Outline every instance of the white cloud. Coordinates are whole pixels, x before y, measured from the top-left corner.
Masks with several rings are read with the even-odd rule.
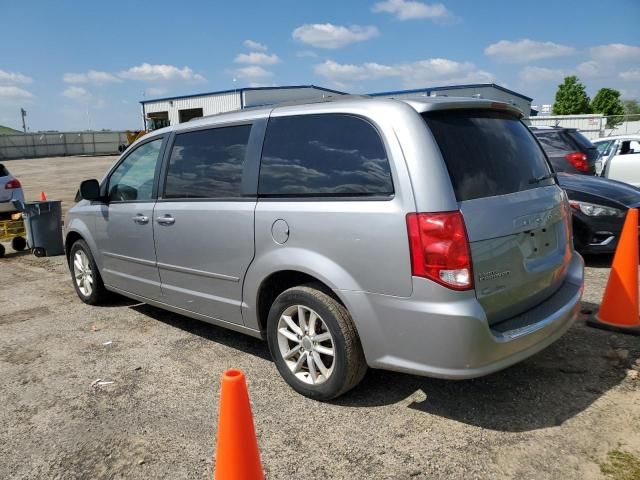
[[[524,84],[546,83],[550,83],[562,81],[565,76],[570,75],[570,73],[562,69],[554,69],[542,67],[528,66],[522,69],[519,74],[520,79]]]
[[[235,63],[247,64],[258,65],[272,65],[276,64],[280,62],[280,58],[275,54],[270,55],[260,52],[251,52],[247,54],[238,54],[234,60]]]
[[[640,47],[629,45],[616,43],[614,44],[601,45],[590,48],[589,52],[593,59],[611,63],[616,61],[633,60],[640,60]]]
[[[640,69],[635,69],[633,70],[625,71],[620,73],[619,76],[622,80],[627,81],[636,81],[640,82]]]
[[[582,77],[589,78],[604,78],[628,80],[636,79],[628,68],[640,64],[640,47],[622,44],[610,44],[596,46],[589,49],[589,60],[579,64],[576,68],[576,73]]]
[[[372,62],[360,64],[342,64],[329,60],[315,66],[314,70],[316,74],[332,81],[343,88],[355,82],[383,78],[399,78],[405,87],[434,86],[440,84],[459,84],[479,82],[494,82],[494,76],[488,72],[480,70],[473,64],[469,62],[459,62],[442,58],[434,58],[413,62],[389,65]]]
[[[203,76],[194,72],[191,68],[187,67],[179,68],[173,65],[153,64],[144,63],[130,68],[128,70],[120,72],[118,75],[120,78],[133,80],[146,81],[184,81],[196,83],[207,81]]]
[[[586,77],[602,77],[607,75],[606,69],[598,62],[594,60],[590,60],[579,64],[576,68],[576,72],[579,76]]]
[[[0,69],[0,82],[12,84],[27,84],[32,83],[32,78],[21,73],[15,72],[5,71]]]
[[[296,56],[299,58],[317,58],[318,56],[318,54],[312,51],[308,50],[304,51],[300,51],[296,53]]]
[[[158,96],[166,94],[169,91],[165,88],[161,87],[150,87],[144,90],[145,94],[145,95],[156,96]]]
[[[331,49],[341,48],[351,43],[365,41],[379,35],[378,29],[374,26],[361,26],[355,25],[347,27],[347,26],[334,25],[330,23],[324,24],[306,24],[296,28],[291,35],[294,39],[318,48]]]
[[[240,78],[247,79],[256,80],[260,80],[271,77],[273,73],[259,66],[251,65],[253,66],[249,66],[236,69],[228,72]]]
[[[76,86],[71,86],[62,91],[62,95],[70,99],[77,101],[85,101],[90,99],[91,95],[85,88]]]
[[[247,48],[251,50],[258,51],[264,51],[269,50],[267,46],[258,42],[248,39],[243,42],[243,45]]]
[[[32,98],[33,94],[21,88],[14,86],[0,86],[0,98],[12,100],[23,100]]]
[[[71,84],[95,84],[99,85],[109,83],[117,83],[122,81],[111,73],[100,71],[90,70],[85,73],[65,73],[63,76],[63,82]]]
[[[484,54],[496,60],[508,63],[527,63],[533,61],[570,55],[576,50],[572,47],[551,42],[545,42],[533,41],[529,39],[523,39],[516,41],[502,40],[498,42],[491,44],[484,50]]]
[[[274,87],[277,85],[272,83],[255,82],[251,82],[247,85],[251,88],[257,88],[270,87]]]
[[[453,17],[450,11],[441,3],[433,4],[427,4],[419,1],[403,0],[386,0],[374,4],[372,11],[376,13],[384,12],[392,14],[400,20],[424,19],[435,20],[445,20]]]

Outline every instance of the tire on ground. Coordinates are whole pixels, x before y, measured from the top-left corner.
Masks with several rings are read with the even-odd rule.
[[[91,305],[97,305],[105,303],[111,298],[111,293],[105,288],[94,259],[88,246],[85,241],[80,239],[73,243],[71,247],[68,262],[74,288],[79,298],[85,303]],[[75,278],[74,261],[75,254],[81,249],[88,258],[93,278],[93,287],[90,295],[84,295],[80,290]]]
[[[279,295],[271,306],[267,323],[267,338],[272,357],[281,375],[294,390],[310,398],[322,401],[330,400],[343,394],[357,385],[363,378],[367,370],[367,365],[358,334],[348,311],[342,304],[313,284],[307,284],[290,288]],[[325,382],[317,385],[312,385],[304,382],[295,376],[287,365],[280,351],[278,343],[278,322],[283,312],[289,307],[295,305],[302,305],[312,309],[321,317],[333,338],[335,354],[335,363],[333,372]]]

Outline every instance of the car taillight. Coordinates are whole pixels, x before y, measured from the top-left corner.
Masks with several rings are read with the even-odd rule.
[[[583,153],[579,152],[573,152],[565,155],[566,160],[570,162],[577,170],[586,172],[589,171],[589,165],[587,159],[587,155]]]
[[[406,216],[410,247],[412,275],[430,279],[449,288],[457,290],[467,290],[473,288],[473,281],[470,248],[463,217],[460,211],[427,213],[411,213]]]
[[[18,179],[13,179],[11,180],[5,184],[5,189],[14,189],[21,188],[21,184]]]

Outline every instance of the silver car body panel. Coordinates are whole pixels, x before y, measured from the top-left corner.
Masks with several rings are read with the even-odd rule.
[[[554,341],[569,327],[577,315],[583,280],[582,260],[573,250],[564,225],[560,188],[552,186],[500,197],[457,202],[448,172],[436,141],[419,113],[441,109],[464,108],[499,108],[520,116],[519,110],[491,101],[447,97],[398,100],[350,98],[300,105],[286,105],[215,115],[157,131],[137,141],[129,150],[157,135],[169,134],[170,140],[180,132],[293,115],[336,113],[360,116],[372,124],[380,134],[388,156],[395,194],[385,199],[267,198],[223,202],[162,200],[161,196],[145,210],[152,220],[147,231],[126,224],[125,219],[141,212],[137,203],[123,208],[121,229],[119,216],[110,212],[112,205],[81,201],[68,212],[66,234],[73,232],[87,240],[108,288],[159,307],[259,337],[264,327],[258,318],[257,305],[261,284],[273,274],[287,270],[305,273],[326,284],[349,309],[360,337],[369,366],[449,378],[466,378],[487,374],[523,359]],[[534,281],[543,286],[534,299],[518,298],[513,309],[505,308],[504,298],[494,310],[483,298],[482,291],[453,291],[431,281],[411,276],[406,217],[407,213],[451,211],[463,211],[474,257],[484,258],[481,251],[502,242],[521,253],[511,257],[530,270],[538,268],[542,274]],[[552,230],[547,240],[556,239],[544,255],[533,255],[528,264],[522,251],[534,245],[524,237],[526,219],[537,219]],[[174,217],[176,229],[154,221],[167,215]],[[499,277],[485,279],[485,286],[499,291]],[[498,257],[494,252],[485,259],[488,267]],[[121,256],[143,260],[127,265]],[[500,220],[487,210],[501,208]],[[115,226],[101,223],[107,217]]]
[[[9,189],[5,188],[8,182],[16,178],[10,174],[0,176],[0,213],[11,212],[17,211],[15,205],[14,207],[13,201],[19,201],[24,202],[24,194],[22,188],[15,188]]]

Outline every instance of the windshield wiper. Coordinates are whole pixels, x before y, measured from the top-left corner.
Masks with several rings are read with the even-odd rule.
[[[536,184],[548,179],[553,179],[557,180],[557,173],[554,172],[547,175],[539,176],[540,177],[535,177],[529,180],[528,184]]]

